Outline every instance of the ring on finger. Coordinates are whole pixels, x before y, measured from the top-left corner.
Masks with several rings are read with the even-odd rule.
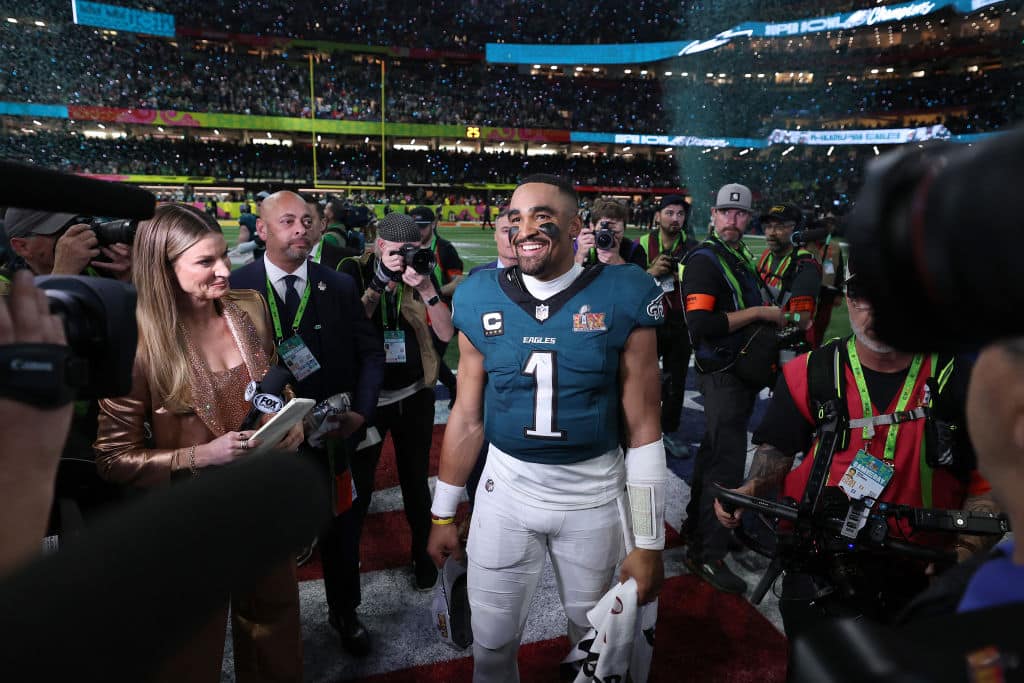
[[[248,449],[249,445],[249,443],[248,439],[241,439],[239,443],[239,447],[242,449]]]

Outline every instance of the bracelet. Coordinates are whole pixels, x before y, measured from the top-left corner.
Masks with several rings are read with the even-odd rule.
[[[440,300],[440,296],[436,293],[428,299],[427,299],[425,303],[427,307],[435,306]]]
[[[188,458],[189,462],[189,468],[192,478],[198,478],[199,472],[196,466],[195,457],[196,445],[192,445],[189,450]]]
[[[443,526],[444,525],[449,525],[454,523],[454,517],[441,518],[432,515],[431,521],[433,525]]]

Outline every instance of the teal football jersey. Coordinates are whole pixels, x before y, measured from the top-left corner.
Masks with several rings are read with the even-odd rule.
[[[511,456],[529,462],[566,464],[594,458],[616,447],[620,440],[620,398],[619,371],[620,355],[630,333],[637,327],[661,325],[664,315],[661,290],[651,276],[636,266],[593,266],[586,269],[568,288],[543,302],[533,298],[525,288],[519,268],[478,272],[456,290],[453,306],[453,323],[483,355],[487,378],[484,415],[486,439]]]

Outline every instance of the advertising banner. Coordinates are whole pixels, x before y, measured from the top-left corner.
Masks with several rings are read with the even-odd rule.
[[[924,17],[947,8],[966,14],[1000,3],[1005,0],[918,0],[901,4],[881,6],[851,12],[785,22],[745,22],[705,39],[662,42],[617,44],[555,45],[492,43],[486,44],[486,61],[493,63],[556,65],[606,64],[643,64],[715,49],[728,43],[735,38],[770,38],[798,36],[831,31],[840,31]]]

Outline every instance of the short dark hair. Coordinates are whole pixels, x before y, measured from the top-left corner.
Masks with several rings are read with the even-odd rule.
[[[532,174],[522,179],[516,187],[532,183],[548,184],[555,187],[572,201],[574,209],[579,206],[579,199],[571,180],[565,177],[552,174],[539,173]]]

